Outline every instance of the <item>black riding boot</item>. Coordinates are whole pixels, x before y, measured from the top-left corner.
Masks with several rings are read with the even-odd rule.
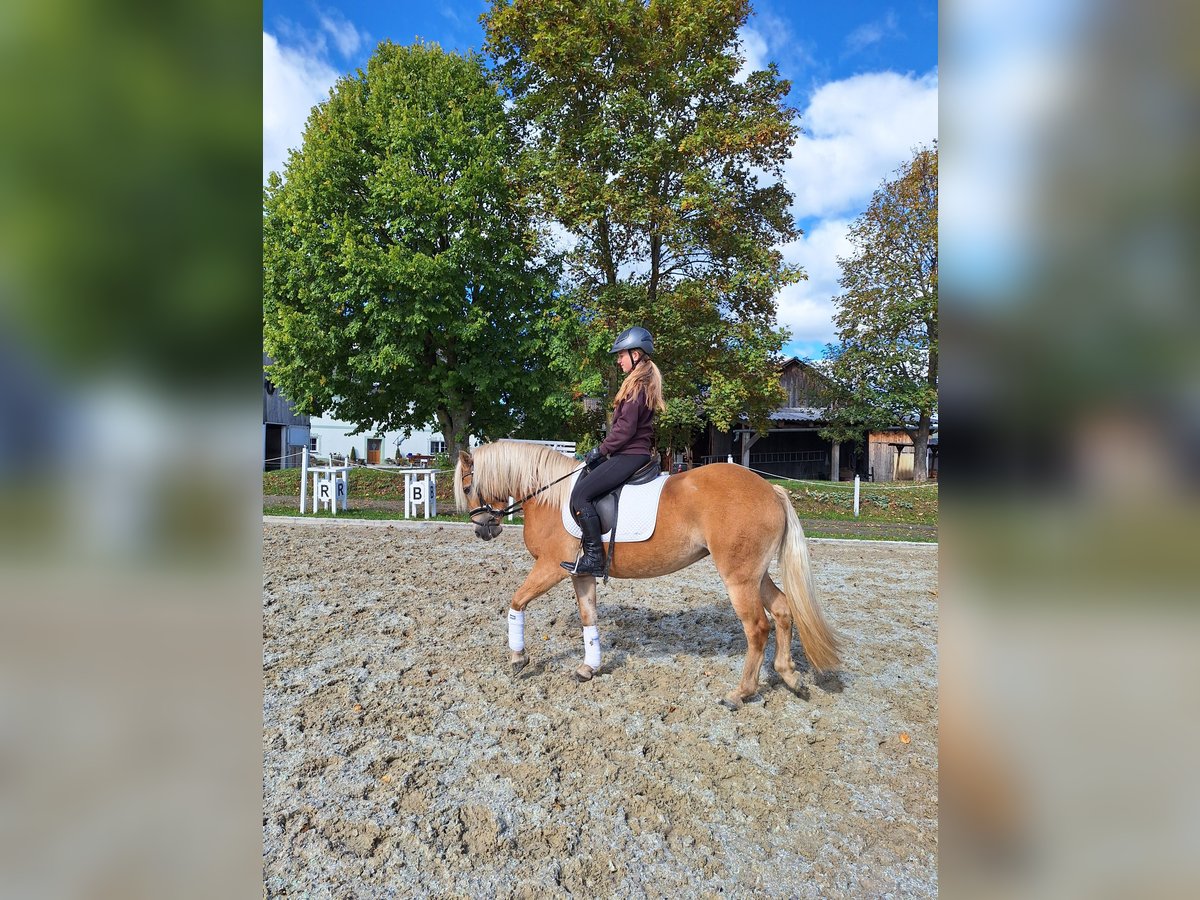
[[[601,524],[599,516],[590,509],[581,512],[576,518],[582,532],[582,557],[577,561],[562,562],[561,566],[574,575],[587,575],[604,576],[604,566],[603,545],[601,539]]]

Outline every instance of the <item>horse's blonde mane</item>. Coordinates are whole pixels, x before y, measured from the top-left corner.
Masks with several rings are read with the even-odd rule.
[[[567,474],[580,465],[578,461],[546,446],[515,441],[503,440],[479,446],[472,451],[474,491],[471,498],[506,503],[509,496],[519,500],[536,490]],[[559,508],[567,501],[572,483],[571,479],[564,479],[528,501],[530,503],[546,503]],[[468,506],[462,487],[462,473],[460,464],[455,471],[455,493],[460,509],[466,510]]]

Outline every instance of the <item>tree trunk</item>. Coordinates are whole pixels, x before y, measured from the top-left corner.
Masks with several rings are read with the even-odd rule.
[[[928,480],[928,467],[927,463],[929,434],[931,422],[931,412],[923,411],[920,417],[917,429],[909,432],[914,444],[913,482],[924,482]]]
[[[601,260],[600,264],[605,277],[606,285],[611,288],[617,285],[618,281],[615,261],[613,255],[608,217],[604,216],[600,219],[598,228]]]
[[[470,409],[466,407],[451,409],[440,405],[435,413],[447,446],[447,451],[453,461],[458,458],[459,451],[469,450],[469,434],[467,428],[470,418]]]
[[[650,236],[650,255],[651,269],[647,291],[648,309],[654,309],[657,304],[657,298],[661,253],[661,236],[656,233]]]

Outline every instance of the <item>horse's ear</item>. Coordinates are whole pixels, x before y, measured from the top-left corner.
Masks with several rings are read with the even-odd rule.
[[[472,457],[470,453],[465,450],[460,450],[459,455],[459,462],[463,465],[470,465],[472,461]]]

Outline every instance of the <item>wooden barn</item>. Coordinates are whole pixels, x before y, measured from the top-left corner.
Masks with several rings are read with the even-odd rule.
[[[721,433],[711,423],[692,447],[694,465],[729,460],[760,472],[783,477],[813,480],[849,480],[857,472],[866,478],[867,472],[866,458],[859,445],[834,443],[821,437],[819,431],[826,426],[829,389],[827,378],[810,364],[794,357],[783,364],[780,379],[787,396],[786,405],[771,413],[769,430],[764,435],[745,426]]]
[[[871,432],[858,441],[839,444],[822,438],[819,431],[827,425],[829,386],[828,378],[810,364],[793,357],[782,365],[780,379],[787,396],[787,404],[771,413],[769,430],[763,435],[743,426],[723,433],[710,424],[693,444],[691,465],[731,461],[762,473],[796,479],[849,481],[857,474],[864,480],[885,481],[912,480],[914,467],[913,442],[906,432],[899,428]],[[931,480],[937,479],[939,441],[936,429],[929,439],[928,473]],[[687,463],[677,456],[675,466]]]
[[[291,403],[279,391],[269,378],[264,375],[263,412],[264,447],[264,470],[299,467],[303,448],[310,445],[310,416],[297,414]],[[264,353],[263,358],[264,367],[270,364],[270,358]]]

